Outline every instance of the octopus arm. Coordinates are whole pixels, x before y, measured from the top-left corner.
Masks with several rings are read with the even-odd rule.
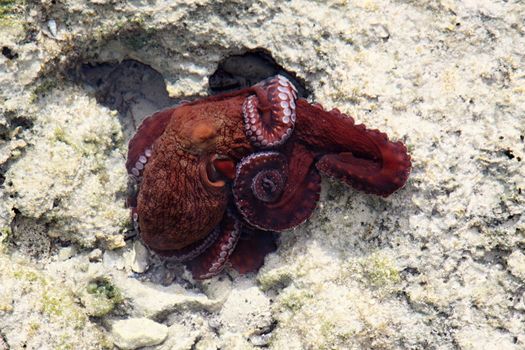
[[[191,244],[188,246],[181,249],[175,250],[162,250],[156,249],[155,253],[168,261],[173,262],[187,262],[192,260],[196,258],[208,249],[217,239],[219,235],[220,231],[220,224],[207,236],[203,239]]]
[[[168,124],[176,107],[167,109],[157,112],[143,120],[136,133],[130,141],[128,148],[128,157],[126,162],[126,166],[128,173],[133,174],[133,169],[139,160],[141,156],[145,156],[150,157],[152,146],[155,140],[162,135]]]
[[[260,152],[244,159],[238,167],[236,179],[234,183],[233,190],[236,205],[245,220],[253,226],[263,230],[280,231],[290,229],[306,221],[312,214],[319,199],[320,187],[320,176],[317,170],[313,165],[314,159],[313,154],[300,144],[290,143],[284,154],[276,152]]]
[[[316,165],[318,170],[326,175],[343,181],[354,188],[365,192],[383,196],[387,196],[405,185],[411,168],[411,161],[404,144],[400,142],[393,142],[388,139],[387,135],[377,130],[371,130],[362,125],[355,125],[352,118],[341,113],[337,110],[326,111],[318,105],[312,105],[301,99],[297,104],[296,136],[311,149],[321,155]]]
[[[230,256],[235,249],[240,235],[240,222],[230,213],[226,211],[225,215],[218,228],[219,232],[218,238],[216,240],[206,251],[195,259],[188,263],[188,267],[192,273],[194,279],[206,279],[214,276],[220,273],[224,268]]]
[[[229,261],[231,265],[231,267],[241,274],[256,272],[264,263],[265,256],[270,253],[275,251],[277,247],[276,242],[276,234],[271,231],[265,231],[247,228],[243,228],[236,248],[230,257]]]

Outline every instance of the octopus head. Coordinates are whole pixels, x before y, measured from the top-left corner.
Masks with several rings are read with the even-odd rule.
[[[173,126],[178,130],[180,149],[196,158],[199,170],[199,179],[205,187],[212,189],[221,188],[225,186],[227,181],[233,178],[235,165],[233,161],[227,156],[218,152],[217,145],[221,136],[220,132],[222,125],[219,119],[210,118],[206,113],[198,113],[198,110],[181,108],[180,114],[177,125]]]
[[[182,107],[171,111],[163,133],[155,139],[151,156],[142,171],[138,174],[141,179],[136,211],[143,241],[151,248],[160,253],[184,248],[207,237],[219,223],[226,211],[228,190],[226,184],[228,171],[233,172],[234,166],[233,162],[217,153],[216,148],[217,141],[220,136],[220,125],[212,119],[196,112],[191,108]],[[144,138],[142,134],[135,137],[137,142]]]

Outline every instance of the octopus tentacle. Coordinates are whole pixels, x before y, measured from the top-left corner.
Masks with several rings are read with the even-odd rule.
[[[265,231],[243,227],[242,232],[236,247],[229,259],[230,266],[241,274],[255,272],[264,264],[264,260],[267,254],[275,251],[277,247],[277,240],[275,232],[271,231]]]
[[[231,213],[228,210],[218,228],[219,236],[206,251],[188,264],[188,266],[192,274],[195,279],[204,279],[212,277],[220,273],[224,268],[230,256],[235,249],[240,235],[240,224],[238,219]]]
[[[136,133],[129,142],[128,151],[128,157],[126,163],[126,167],[130,175],[136,180],[140,180],[147,162],[152,155],[152,147],[155,140],[161,136],[169,122],[175,108],[170,108],[158,112],[143,120]]]
[[[256,95],[248,96],[245,100],[242,107],[244,121],[244,125],[246,136],[255,147],[266,148],[270,148],[282,145],[290,136],[293,130],[296,119],[296,108],[297,90],[290,81],[281,75],[267,79],[255,85],[251,88]]]
[[[276,152],[262,152],[250,155],[242,160],[237,167],[237,175],[234,181],[233,188],[234,200],[239,211],[245,220],[254,227],[264,230],[281,231],[292,228],[306,221],[312,214],[319,198],[320,186],[320,177],[317,171],[313,166],[313,155],[302,146],[297,144],[289,147],[286,155]]]
[[[387,135],[377,130],[368,129],[363,125],[355,125],[353,119],[335,109],[328,112],[318,105],[312,106],[307,101],[300,99],[297,104],[298,121],[295,132],[298,139],[307,144],[309,148],[323,155],[316,164],[318,170],[326,175],[343,181],[355,188],[364,192],[387,196],[400,188],[405,184],[411,169],[411,160],[406,148],[403,143],[389,141]]]
[[[184,248],[177,250],[168,250],[164,251],[160,250],[155,250],[156,254],[162,257],[167,261],[174,262],[187,262],[194,259],[206,251],[217,239],[219,235],[220,231],[217,226],[210,234],[203,239],[188,246]]]

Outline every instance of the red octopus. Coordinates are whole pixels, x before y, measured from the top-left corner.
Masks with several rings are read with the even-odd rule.
[[[157,254],[170,260],[185,262],[196,279],[204,279],[219,274],[228,264],[241,273],[256,271],[263,264],[265,255],[276,249],[274,232],[290,229],[304,222],[312,215],[319,197],[321,180],[320,173],[342,181],[358,190],[387,197],[406,183],[411,167],[410,157],[403,143],[389,141],[386,134],[355,124],[353,119],[335,109],[326,112],[319,104],[311,104],[297,97],[297,90],[289,80],[279,75],[239,91],[206,98],[161,111],[145,119],[130,142],[126,166],[131,177],[137,186],[137,193],[128,199],[134,223],[144,244]]]

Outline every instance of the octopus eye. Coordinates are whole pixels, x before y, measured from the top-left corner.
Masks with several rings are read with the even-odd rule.
[[[235,164],[233,160],[227,157],[213,156],[211,163],[210,161],[211,166],[215,169],[215,172],[217,172],[222,176],[230,180],[233,180],[235,176]]]
[[[203,178],[205,183],[206,184],[211,187],[223,187],[226,180],[232,180],[234,176],[235,168],[235,164],[232,159],[227,158],[223,158],[217,155],[214,155],[202,163],[200,170],[201,174],[201,178]]]

